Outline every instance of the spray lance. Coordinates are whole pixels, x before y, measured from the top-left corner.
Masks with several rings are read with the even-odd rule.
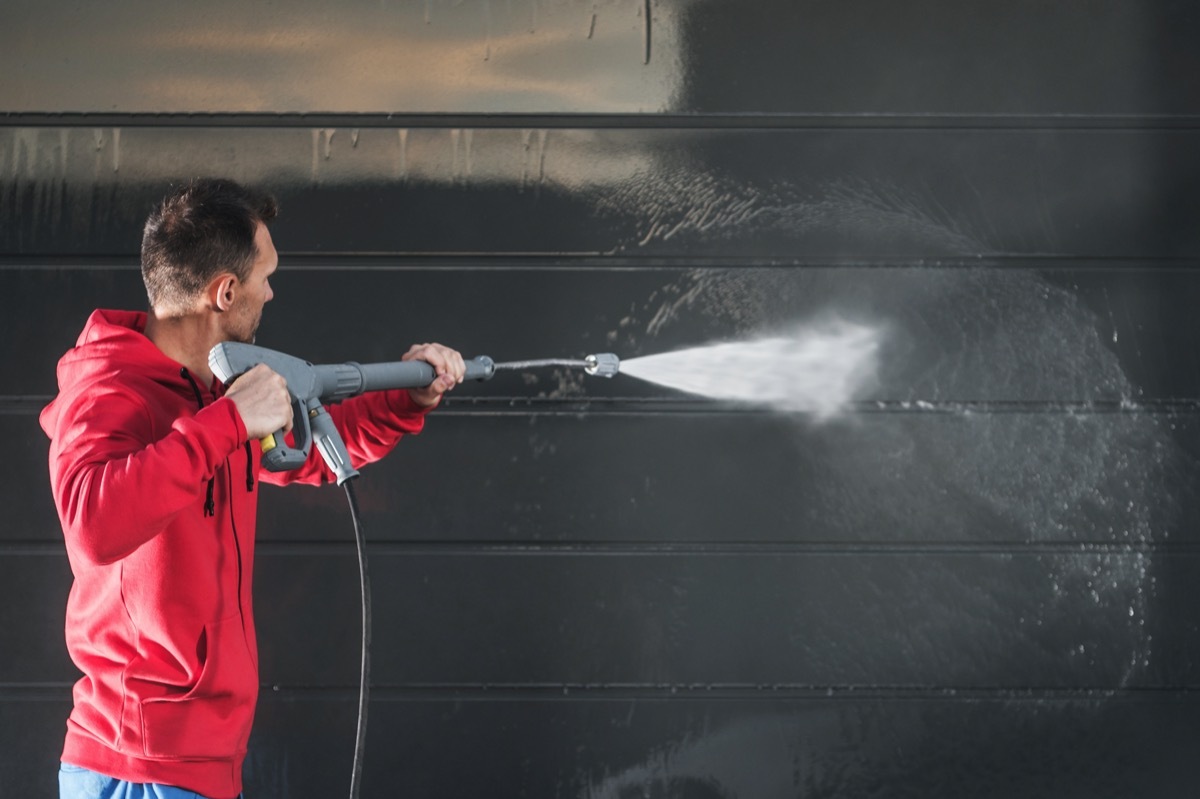
[[[274,350],[238,342],[222,342],[211,349],[208,362],[215,375],[226,385],[258,364],[265,364],[285,379],[293,407],[293,445],[288,446],[282,429],[262,440],[262,466],[272,472],[293,470],[305,463],[314,444],[340,485],[345,487],[354,524],[359,564],[362,610],[362,645],[357,735],[350,791],[351,799],[357,799],[360,790],[369,688],[369,652],[371,623],[369,583],[363,534],[356,500],[350,480],[359,474],[351,463],[346,447],[324,405],[369,391],[420,388],[430,385],[437,377],[434,367],[420,360],[362,364],[354,362],[319,365]],[[613,353],[591,354],[580,360],[551,359],[497,363],[485,355],[465,361],[465,380],[489,380],[497,370],[524,370],[546,367],[582,368],[589,375],[613,378],[619,371],[620,361]]]

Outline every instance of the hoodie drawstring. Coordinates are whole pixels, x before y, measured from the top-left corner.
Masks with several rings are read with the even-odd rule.
[[[247,491],[253,491],[254,485],[254,475],[253,456],[250,441],[245,442],[246,460],[247,464],[246,469],[246,483]]]
[[[208,479],[206,500],[204,508],[204,516],[211,517],[215,515],[214,485],[215,480],[215,476]],[[188,382],[192,386],[198,406],[201,410],[204,406],[202,395],[197,384],[190,374],[186,367],[181,367],[180,373]]]

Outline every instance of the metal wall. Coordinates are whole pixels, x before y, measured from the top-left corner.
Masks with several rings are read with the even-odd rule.
[[[1200,210],[1200,9],[1171,1],[894,0],[500,0],[89,5],[7,1],[0,20],[0,292],[4,511],[0,540],[0,794],[49,798],[75,674],[60,633],[70,577],[51,501],[36,414],[54,392],[54,365],[93,307],[143,307],[136,257],[142,219],[173,178],[218,173],[273,189],[283,204],[273,235],[283,260],[259,342],[317,361],[395,359],[412,341],[437,339],[502,360],[613,351],[625,358],[758,334],[836,315],[887,331],[877,386],[829,422],[684,396],[621,376],[608,383],[555,372],[464,388],[413,438],[359,479],[374,583],[374,683],[363,795],[708,799],[838,796],[1191,796],[1198,744],[1198,538]],[[358,667],[357,573],[347,511],[338,490],[263,490],[255,584],[264,688],[246,772],[249,797],[338,795],[349,783]]]

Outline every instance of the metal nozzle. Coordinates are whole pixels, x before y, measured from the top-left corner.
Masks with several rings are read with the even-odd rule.
[[[620,364],[618,356],[612,353],[588,354],[584,360],[585,370],[589,375],[610,378],[618,374]]]
[[[573,368],[582,368],[590,375],[611,378],[619,372],[619,358],[613,353],[590,354],[581,360],[575,359],[549,359],[501,362],[492,364],[492,370],[525,370],[533,368],[562,367]]]

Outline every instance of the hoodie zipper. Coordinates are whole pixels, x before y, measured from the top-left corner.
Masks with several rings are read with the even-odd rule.
[[[212,518],[215,514],[214,490],[215,475],[208,479],[206,499],[204,507],[204,515]],[[196,382],[186,367],[181,367],[180,373],[182,377],[186,379],[192,388],[199,409],[204,409],[203,397]]]
[[[236,598],[244,636],[249,647],[249,643],[242,598],[243,570],[242,552],[232,500],[229,504],[231,531],[235,548],[235,556],[237,571]],[[253,457],[250,442],[246,441],[245,448],[247,458],[246,479],[246,492],[252,492],[254,487],[253,472]],[[196,382],[186,367],[181,367],[180,373],[192,387],[199,410],[204,408],[203,396]],[[206,502],[204,510],[205,516],[215,516],[214,486],[215,474],[208,482]],[[226,469],[229,497],[233,497],[232,477],[230,470]],[[224,461],[228,467],[228,458]]]

